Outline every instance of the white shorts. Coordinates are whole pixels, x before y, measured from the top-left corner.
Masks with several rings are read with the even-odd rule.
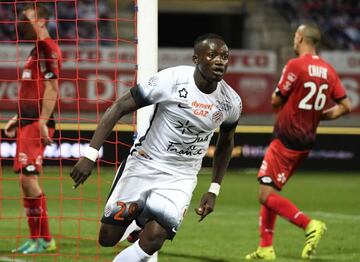
[[[138,225],[143,227],[150,220],[155,220],[167,230],[171,239],[174,236],[179,227],[190,204],[192,194],[197,182],[197,178],[179,177],[160,171],[148,166],[140,157],[129,156],[122,164],[118,170],[113,183],[105,208],[103,217],[101,221],[106,224],[119,225],[127,224],[135,219]]]

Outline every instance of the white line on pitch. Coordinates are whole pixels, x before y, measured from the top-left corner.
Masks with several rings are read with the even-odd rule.
[[[26,260],[14,258],[3,256],[1,256],[0,259],[1,262],[26,262],[29,260]]]

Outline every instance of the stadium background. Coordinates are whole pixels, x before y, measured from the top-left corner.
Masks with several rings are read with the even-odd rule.
[[[344,190],[354,202],[345,204],[349,209],[340,210],[348,223],[359,222],[360,205],[358,194],[344,180],[359,181],[360,166],[360,5],[358,1],[339,1],[231,0],[159,0],[159,69],[179,64],[191,64],[192,47],[194,38],[202,33],[213,32],[224,36],[231,50],[231,61],[226,79],[243,98],[244,112],[236,133],[236,145],[231,163],[232,170],[229,180],[240,184],[241,189],[233,190],[247,192],[237,180],[240,174],[245,173],[245,184],[255,188],[257,183],[249,178],[254,177],[271,136],[271,126],[275,117],[270,104],[270,96],[288,59],[294,56],[292,50],[293,33],[298,24],[305,21],[316,21],[324,31],[320,52],[337,70],[353,103],[353,111],[350,115],[335,121],[322,123],[314,152],[300,169],[308,171],[304,174],[305,186],[313,177],[326,185],[317,194],[326,194],[327,188]],[[77,159],[88,142],[99,118],[112,101],[136,82],[136,30],[134,0],[103,1],[87,0],[70,1],[44,1],[52,13],[49,25],[52,36],[58,39],[64,58],[64,65],[60,77],[60,99],[56,114],[58,129],[54,146],[46,148],[45,163],[51,165],[49,175],[44,177],[44,185],[53,181],[58,189],[53,196],[53,205],[61,204],[66,212],[66,194],[70,194],[69,200],[82,202],[80,215],[72,217],[79,225],[76,237],[78,249],[68,254],[72,259],[86,259],[86,251],[80,251],[87,236],[80,229],[87,192],[86,186],[76,198],[73,192],[67,193],[64,187],[69,186],[68,169]],[[19,73],[31,47],[19,42],[20,49],[14,48],[16,43],[14,1],[0,1],[0,121],[1,129],[16,109]],[[26,229],[20,234],[24,218],[21,210],[16,178],[12,176],[10,167],[15,151],[14,140],[5,137],[1,130],[0,217],[3,222],[0,229],[18,222],[11,235],[4,230],[0,234],[0,240],[7,238],[13,239],[3,246],[0,243],[0,257],[3,253],[8,257],[7,250],[15,240],[26,236]],[[117,166],[127,154],[135,129],[135,117],[131,115],[122,120],[104,146],[98,172],[108,173],[104,179],[105,188],[100,179],[95,178],[88,183],[97,189],[97,197],[87,199],[93,203],[95,213],[89,226],[94,225],[99,217],[113,171],[112,166]],[[163,256],[166,261],[210,261],[195,252],[194,258],[179,258]],[[253,218],[249,218],[253,231],[248,233],[256,243],[255,212]],[[204,162],[204,167],[211,166],[212,145]],[[96,248],[96,259],[100,255],[95,233],[90,238]],[[66,240],[66,230],[62,231],[59,221],[58,237]],[[347,259],[360,257],[359,249],[355,248]],[[61,213],[53,216],[53,221],[66,220]],[[13,215],[6,206],[19,206]],[[223,197],[224,207],[234,201]],[[256,195],[250,200],[256,210]],[[206,188],[207,180],[204,185],[200,184],[198,188]],[[11,184],[12,192],[5,189]],[[316,194],[318,188],[314,186],[312,190]],[[215,219],[208,223],[217,225]],[[53,261],[48,256],[44,261]],[[329,184],[323,181],[326,176]],[[61,253],[53,259],[62,257]]]

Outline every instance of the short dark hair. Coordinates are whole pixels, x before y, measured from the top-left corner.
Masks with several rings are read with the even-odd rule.
[[[219,35],[211,33],[206,33],[208,34],[204,34],[197,37],[194,42],[194,52],[197,53],[199,44],[203,41],[209,39],[218,39],[224,42],[225,44],[225,41],[223,37]]]
[[[211,33],[206,33],[208,34],[204,34],[197,37],[194,42],[194,48],[200,43],[205,40],[210,39],[217,39],[222,40],[225,44],[225,41],[223,37],[217,34]]]
[[[50,15],[48,10],[44,5],[35,3],[29,3],[24,6],[23,11],[29,10],[30,9],[35,11],[37,15],[37,18],[42,18],[46,20],[46,24],[48,22]]]

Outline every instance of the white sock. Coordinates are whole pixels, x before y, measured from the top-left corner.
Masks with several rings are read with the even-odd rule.
[[[125,249],[121,252],[114,258],[113,262],[144,262],[148,261],[151,257],[151,256],[144,252],[139,245],[139,241],[138,239],[135,243]]]

